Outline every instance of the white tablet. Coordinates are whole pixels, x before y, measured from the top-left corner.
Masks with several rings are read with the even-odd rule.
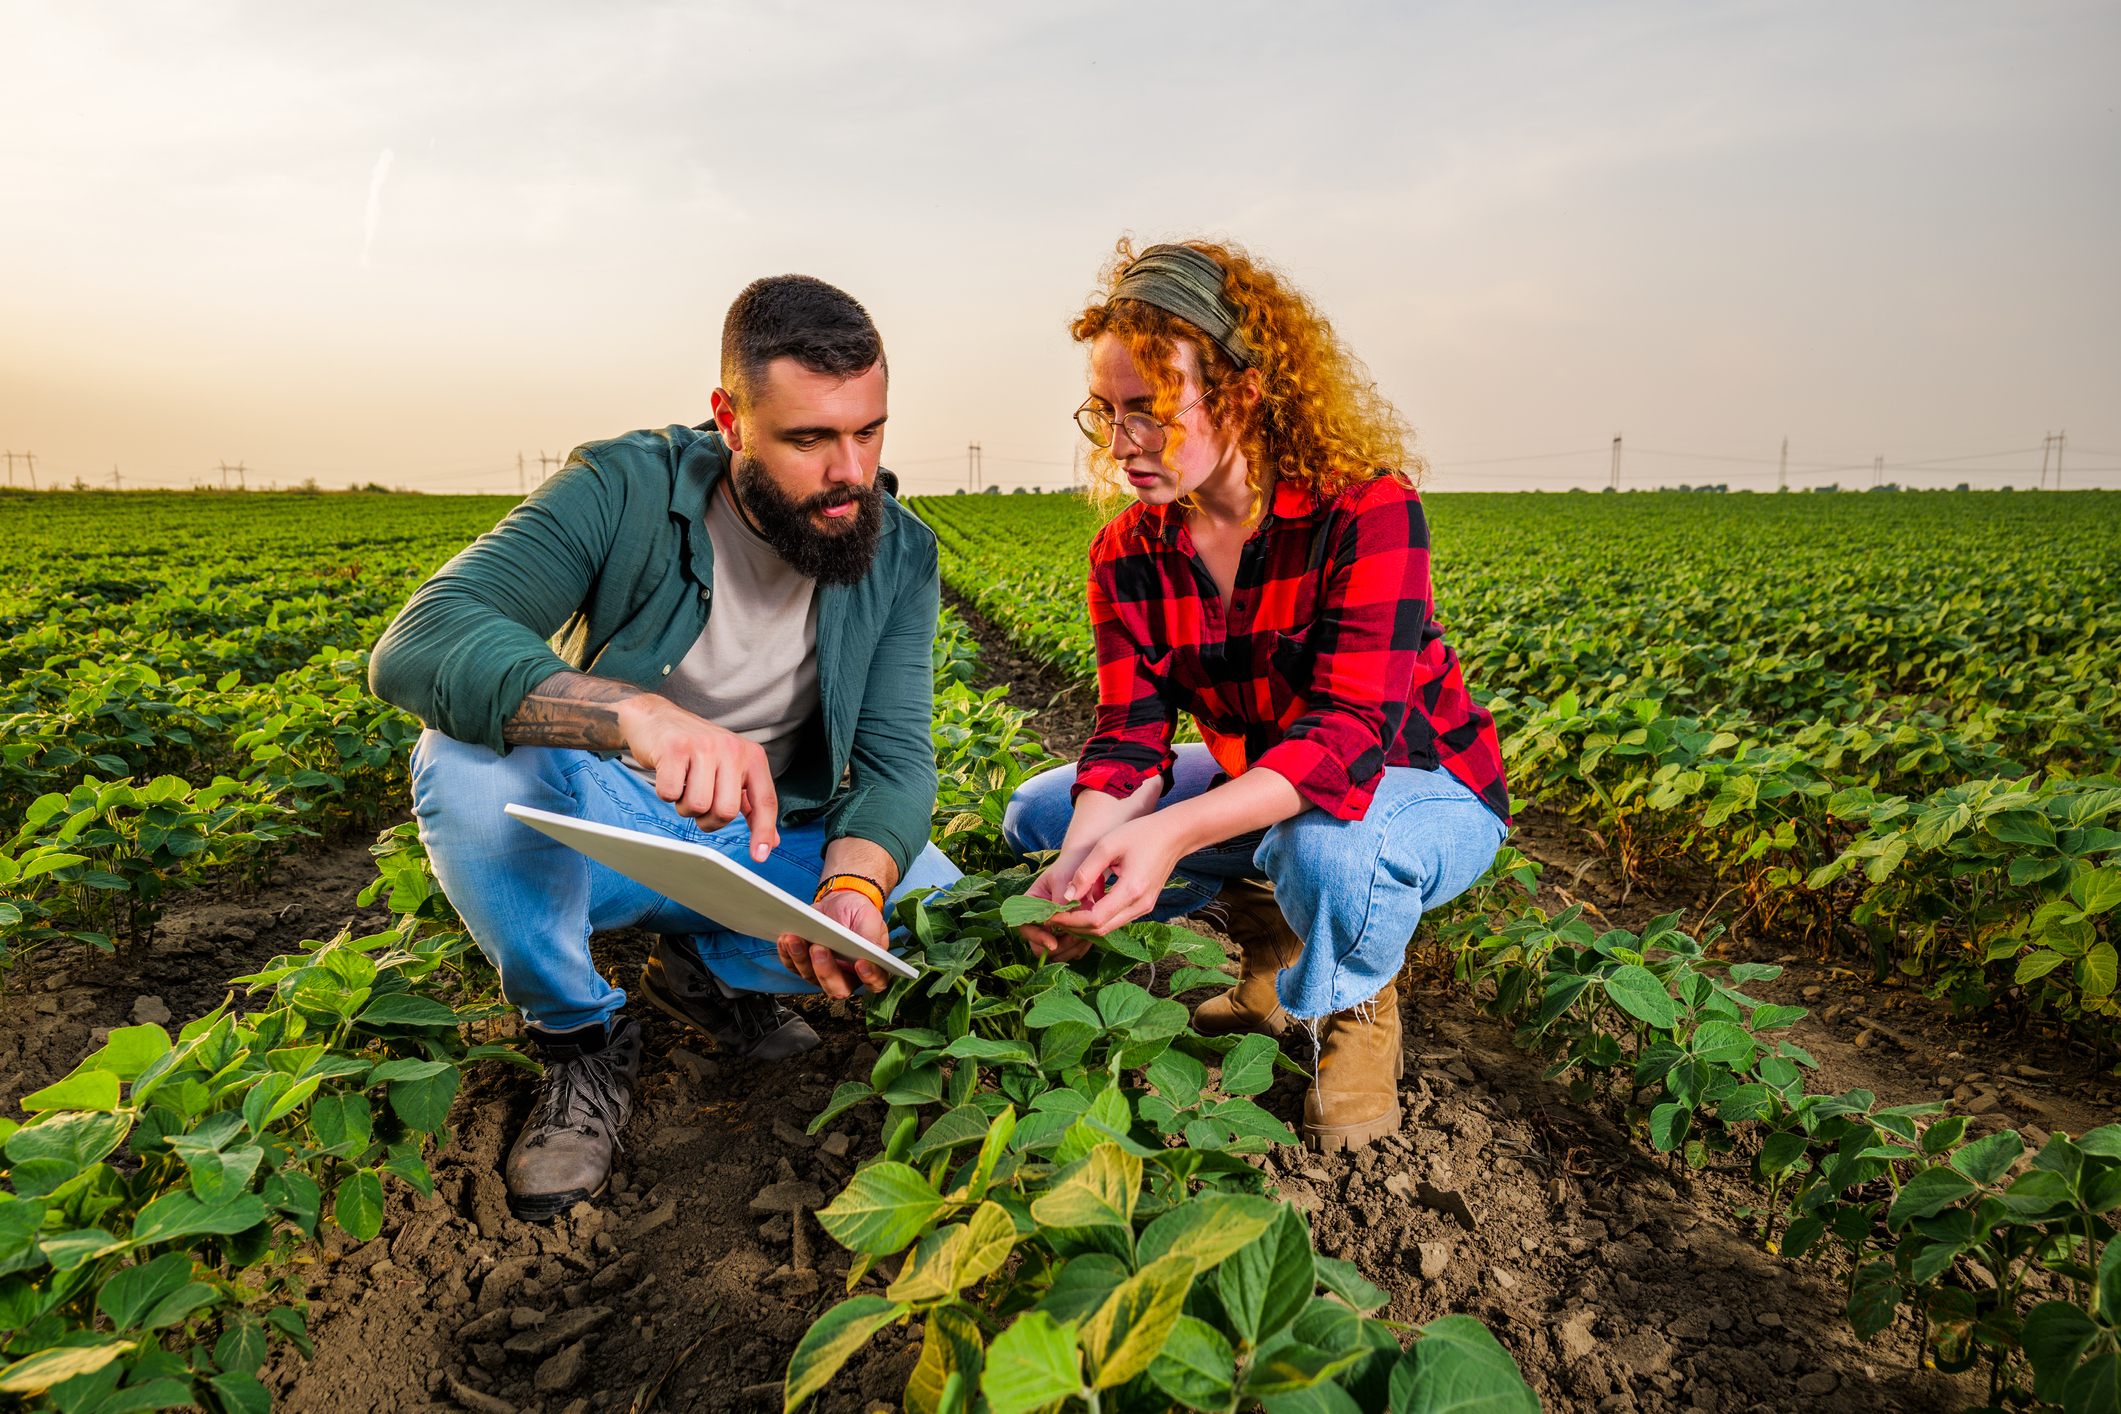
[[[845,958],[867,960],[895,975],[914,979],[920,974],[913,966],[881,949],[761,877],[703,845],[682,842],[659,835],[600,824],[511,803],[504,808],[509,815],[733,931],[770,940],[782,934],[794,934],[821,945]]]

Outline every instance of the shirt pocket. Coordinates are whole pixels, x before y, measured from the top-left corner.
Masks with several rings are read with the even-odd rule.
[[[1268,666],[1279,680],[1299,696],[1308,696],[1317,656],[1317,647],[1312,641],[1312,627],[1307,625],[1292,632],[1275,632],[1268,656]]]

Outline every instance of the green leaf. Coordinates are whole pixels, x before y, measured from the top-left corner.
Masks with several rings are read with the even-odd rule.
[[[1175,971],[1169,979],[1169,991],[1173,998],[1198,989],[1210,987],[1226,989],[1234,985],[1237,979],[1226,972],[1204,968],[1186,967]]]
[[[1756,1032],[1786,1028],[1810,1013],[1805,1008],[1768,1004],[1764,1004],[1754,1009],[1748,1021],[1751,1030]]]
[[[1312,1297],[1316,1284],[1315,1261],[1308,1229],[1296,1209],[1282,1204],[1266,1231],[1222,1262],[1216,1272],[1216,1290],[1235,1333],[1247,1343],[1257,1345],[1289,1323]]]
[[[829,1122],[845,1111],[875,1095],[874,1088],[864,1082],[850,1081],[839,1085],[825,1107],[808,1125],[805,1132],[814,1135],[821,1131]]]
[[[2061,1403],[2062,1393],[2086,1350],[2102,1335],[2102,1328],[2083,1309],[2065,1301],[2048,1301],[2035,1306],[2026,1316],[2022,1330],[2022,1344],[2035,1378],[2033,1395],[2046,1403]]]
[[[1525,1384],[1515,1362],[1482,1323],[1472,1316],[1449,1315],[1421,1327],[1421,1339],[1403,1354],[1390,1379],[1390,1405],[1395,1414],[1539,1414],[1540,1402]]]
[[[1270,1341],[1258,1353],[1246,1379],[1245,1393],[1248,1398],[1286,1397],[1309,1391],[1333,1375],[1366,1359],[1370,1351],[1358,1348],[1336,1353],[1317,1348],[1292,1337]]]
[[[989,1127],[987,1115],[978,1105],[969,1103],[951,1110],[935,1121],[915,1143],[908,1156],[915,1164],[923,1163],[937,1152],[947,1152],[968,1143],[983,1139]]]
[[[815,1215],[821,1227],[841,1245],[859,1253],[888,1255],[904,1248],[946,1203],[919,1171],[903,1163],[882,1161],[857,1172],[844,1190]]]
[[[1683,1142],[1691,1124],[1693,1111],[1690,1106],[1667,1102],[1656,1106],[1650,1115],[1649,1126],[1650,1137],[1654,1148],[1661,1152],[1671,1152]]]
[[[1891,1259],[1870,1262],[1858,1269],[1854,1276],[1847,1304],[1847,1314],[1852,1328],[1860,1340],[1867,1341],[1891,1325],[1903,1294]]]
[[[1064,987],[1056,986],[1045,990],[1024,1016],[1025,1025],[1034,1029],[1042,1029],[1064,1022],[1075,1022],[1090,1027],[1093,1031],[1103,1029],[1103,1022],[1092,1008],[1073,992]]]
[[[152,1331],[179,1323],[196,1311],[218,1303],[222,1294],[211,1284],[194,1281],[161,1298],[140,1320],[140,1328],[145,1331]]]
[[[1191,1257],[1202,1272],[1218,1265],[1234,1252],[1254,1241],[1276,1217],[1281,1205],[1270,1199],[1248,1195],[1205,1193],[1172,1208],[1146,1225],[1136,1243],[1136,1258],[1142,1265],[1170,1254]]]
[[[21,1109],[32,1114],[57,1110],[110,1112],[118,1109],[120,1080],[115,1073],[105,1070],[79,1072],[24,1097],[19,1102]]]
[[[1189,1108],[1199,1103],[1201,1090],[1207,1080],[1207,1071],[1200,1061],[1177,1050],[1167,1050],[1151,1061],[1144,1071],[1145,1078],[1168,1103],[1179,1109]]]
[[[388,1091],[389,1103],[394,1113],[411,1129],[438,1134],[447,1128],[449,1108],[462,1079],[462,1073],[456,1066],[444,1065],[439,1070],[409,1078],[391,1080]]]
[[[1191,1257],[1167,1256],[1145,1265],[1116,1289],[1081,1329],[1081,1341],[1095,1388],[1106,1389],[1125,1382],[1144,1372],[1161,1348],[1180,1314],[1197,1265]]]
[[[1657,1028],[1670,1029],[1676,1021],[1676,1010],[1662,983],[1644,967],[1628,963],[1604,979],[1608,997],[1626,1013]]]
[[[1235,1375],[1235,1355],[1225,1337],[1206,1321],[1183,1315],[1175,1323],[1163,1347],[1151,1363],[1148,1372],[1151,1382],[1173,1399],[1192,1409],[1225,1409],[1230,1403]]]
[[[1011,1040],[998,1040],[967,1034],[951,1043],[942,1054],[952,1058],[974,1060],[983,1063],[1013,1063],[1029,1065],[1034,1063],[1034,1055],[1026,1042]]]
[[[261,1197],[249,1193],[217,1206],[204,1205],[190,1190],[178,1190],[156,1199],[141,1209],[134,1221],[132,1237],[135,1243],[161,1242],[202,1234],[229,1235],[247,1230],[268,1219],[269,1214]]]
[[[2024,1143],[2015,1131],[2004,1130],[1964,1146],[1951,1154],[1948,1160],[1950,1166],[1978,1185],[1992,1186],[2003,1177],[2024,1153]]]
[[[2097,916],[2121,906],[2121,866],[2110,865],[2099,869],[2081,872],[2073,878],[2070,888],[2070,896],[2086,916]]]
[[[229,1371],[210,1376],[207,1382],[219,1398],[223,1409],[229,1414],[271,1414],[272,1402],[269,1390],[249,1372]]]
[[[1343,1300],[1351,1310],[1366,1315],[1388,1304],[1391,1298],[1388,1294],[1364,1278],[1352,1263],[1331,1257],[1314,1256],[1319,1283]]]
[[[111,1031],[105,1045],[82,1060],[76,1071],[99,1070],[109,1071],[125,1082],[134,1081],[157,1059],[172,1048],[168,1034],[158,1025],[149,1024],[117,1028]]]
[[[343,1158],[355,1158],[367,1149],[371,1141],[371,1111],[369,1101],[358,1092],[324,1096],[315,1101],[310,1112],[310,1124],[319,1145],[329,1152]]]
[[[1041,924],[1058,914],[1070,911],[1079,905],[1071,902],[1055,902],[1033,897],[1028,894],[1019,894],[1004,900],[1000,907],[1001,920],[1008,927],[1015,928],[1030,924]]]
[[[1089,1251],[1066,1262],[1037,1306],[1058,1322],[1077,1324],[1101,1307],[1109,1295],[1130,1273],[1127,1265],[1111,1254]]]
[[[1025,1414],[1081,1392],[1075,1324],[1059,1324],[1043,1311],[1033,1310],[1023,1314],[996,1338],[988,1351],[980,1388],[992,1414]]]
[[[792,1412],[824,1387],[858,1348],[867,1342],[876,1331],[907,1314],[911,1307],[873,1295],[858,1295],[840,1303],[817,1320],[803,1335],[789,1361],[784,1384],[784,1411]]]
[[[1279,1053],[1278,1043],[1274,1039],[1252,1033],[1242,1038],[1236,1046],[1223,1057],[1220,1087],[1226,1094],[1234,1096],[1252,1096],[1267,1090],[1273,1082],[1274,1060]]]
[[[384,1203],[380,1177],[374,1170],[362,1169],[354,1172],[342,1181],[334,1197],[333,1216],[338,1225],[361,1243],[371,1240],[380,1232]]]
[[[355,1019],[355,1024],[367,1028],[412,1026],[417,1027],[454,1026],[457,1022],[457,1014],[454,1009],[432,998],[408,993],[391,993],[374,999]]]
[[[2029,952],[2020,958],[2013,975],[2014,984],[2023,985],[2055,971],[2070,960],[2062,954],[2044,949]]]
[[[2063,1408],[2073,1414],[2108,1414],[2121,1408],[2121,1355],[2109,1352],[2095,1357],[2081,1366],[2069,1380],[2061,1398]]]
[[[2117,970],[2121,970],[2121,956],[2112,944],[2103,941],[2095,944],[2086,951],[2078,966],[2079,986],[2088,996],[2103,997],[2113,993],[2117,978]]]
[[[25,1198],[19,1198],[12,1202],[0,1203],[0,1275],[41,1265],[42,1259],[37,1240],[47,1210],[45,1203]]]
[[[1920,1171],[1904,1185],[1895,1197],[1887,1214],[1888,1231],[1897,1231],[1915,1219],[1932,1217],[1945,1208],[1976,1192],[1976,1184],[1948,1168],[1934,1167]]]

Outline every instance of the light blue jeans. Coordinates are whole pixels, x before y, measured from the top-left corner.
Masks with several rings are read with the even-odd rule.
[[[518,746],[506,756],[426,730],[412,757],[412,805],[437,878],[483,951],[500,972],[503,994],[531,1021],[548,1030],[566,1030],[608,1019],[624,1006],[627,994],[595,971],[588,942],[592,933],[626,927],[688,937],[704,966],[733,989],[779,993],[815,992],[815,987],[780,965],[774,941],[735,933],[504,814],[510,802],[704,845],[802,899],[811,898],[822,875],[825,828],[822,822],[783,828],[779,845],[762,865],[749,858],[749,828],[741,818],[718,830],[705,830],[656,796],[652,781],[620,764],[577,750]],[[886,906],[912,891],[948,886],[962,875],[931,843],[908,869]]]
[[[1232,841],[1183,857],[1150,918],[1165,922],[1209,903],[1229,877],[1271,880],[1283,915],[1305,946],[1299,960],[1278,978],[1277,993],[1286,1012],[1298,1018],[1316,1018],[1369,999],[1396,977],[1421,916],[1470,887],[1490,865],[1507,832],[1502,822],[1450,771],[1387,767],[1363,820],[1346,822],[1313,807],[1267,829],[1258,841]],[[1018,854],[1059,847],[1072,817],[1073,767],[1058,767],[1023,782],[1005,811],[1004,834]],[[1206,791],[1219,769],[1205,745],[1178,744],[1171,791],[1160,799],[1158,809]]]

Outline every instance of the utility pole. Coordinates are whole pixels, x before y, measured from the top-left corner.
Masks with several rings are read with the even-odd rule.
[[[122,491],[122,479],[120,475],[118,465],[114,462],[113,469],[113,477],[114,489]]]
[[[1782,441],[1780,466],[1778,474],[1778,490],[1787,490],[1787,465],[1788,439],[1786,434]]]
[[[968,460],[968,491],[975,494],[979,491],[982,478],[982,451],[981,444],[969,441],[967,446]]]
[[[1874,488],[1882,484],[1883,455],[1879,454],[1874,459]]]
[[[4,454],[7,464],[8,484],[11,489],[14,485],[14,461],[17,454],[8,449]]]
[[[519,496],[526,494],[526,483],[525,462],[523,454],[520,450],[517,455],[519,490]]]
[[[246,468],[244,463],[239,461],[235,469],[238,477],[238,487],[239,491],[247,490],[244,478]]]
[[[1611,455],[1610,488],[1617,492],[1619,488],[1622,458],[1622,436],[1617,433],[1612,440]]]
[[[35,476],[35,457],[33,452],[27,452],[23,454],[26,462],[31,483],[31,487],[33,491],[38,489]]]
[[[2066,442],[2066,431],[2055,433],[2055,489],[2059,492],[2062,488],[2063,455]]]
[[[541,450],[539,457],[541,472],[540,485],[544,482],[550,474],[550,468],[564,466],[564,458],[557,455],[548,456]]]

